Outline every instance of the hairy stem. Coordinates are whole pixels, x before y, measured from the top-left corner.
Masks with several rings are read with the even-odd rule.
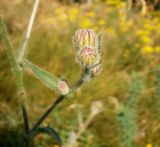
[[[15,75],[16,81],[15,79],[17,90],[18,95],[19,99],[19,102],[22,109],[23,118],[25,126],[25,132],[27,133],[29,129],[27,114],[24,103],[25,96],[24,89],[25,89],[23,83],[23,74],[21,68],[18,64],[16,60],[14,52],[11,44],[10,41],[6,26],[5,25],[1,17],[0,19],[0,35],[3,43],[6,49],[8,58],[11,66],[11,69],[14,75]]]
[[[13,50],[12,46],[10,42],[10,40],[8,36],[9,36],[5,25],[1,17],[0,19],[0,35],[3,43],[6,49],[8,58],[11,66],[11,69],[16,78],[16,84],[18,93],[19,92],[23,91],[24,87],[23,89],[23,82],[22,78],[23,80],[22,72],[18,64],[17,64],[15,56]]]
[[[45,119],[58,105],[59,104],[62,102],[67,95],[60,95],[52,104],[44,113],[35,124],[29,132],[32,133]],[[83,73],[81,77],[71,88],[71,92],[75,92],[77,89],[78,88],[87,81],[85,80],[89,78],[90,78],[90,70],[87,68],[86,68]]]
[[[54,108],[56,108],[57,105],[62,101],[63,101],[63,100],[65,97],[65,95],[60,95],[52,104],[46,111],[39,119],[35,124],[31,130],[32,131],[36,129],[43,121],[50,113]]]

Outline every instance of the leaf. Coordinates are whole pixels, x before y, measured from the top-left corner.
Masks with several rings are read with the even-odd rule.
[[[28,119],[28,115],[24,104],[21,104],[21,106],[23,117],[24,122],[25,132],[28,133],[29,129]]]
[[[49,73],[37,66],[31,63],[27,60],[25,60],[25,66],[26,64],[28,68],[31,69],[32,73],[44,84],[48,87],[54,90],[57,90],[57,85],[60,81],[60,79],[59,79],[55,76],[53,74]]]
[[[31,131],[31,136],[29,137],[33,138],[37,135],[41,133],[44,133],[50,135],[56,142],[59,146],[62,146],[62,141],[59,135],[53,128],[49,127],[38,127],[37,129],[36,127],[36,131],[35,129],[32,133]]]
[[[63,95],[64,95],[68,94],[70,90],[66,82],[57,78],[57,77],[52,74],[47,72],[39,67],[31,63],[27,60],[25,60],[25,64],[30,70],[31,68],[32,73],[44,84],[48,87],[52,89],[53,90],[57,91]]]

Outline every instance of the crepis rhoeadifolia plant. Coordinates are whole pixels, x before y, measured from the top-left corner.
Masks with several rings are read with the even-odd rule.
[[[49,73],[48,73],[36,66],[31,63],[27,60],[25,60],[25,66],[27,66],[37,78],[38,78],[45,84],[49,87],[59,92],[61,94],[60,95],[50,108],[44,114],[40,119],[41,121],[34,126],[35,129],[31,129],[31,132],[34,132],[39,125],[45,117],[49,114],[50,110],[52,110],[66,97],[71,93],[72,93],[77,90],[80,86],[86,82],[88,82],[91,78],[96,76],[100,74],[102,70],[101,59],[101,39],[102,35],[101,33],[97,35],[92,29],[81,29],[77,31],[73,37],[73,40],[72,40],[74,47],[76,51],[76,60],[82,69],[83,72],[79,80],[72,86],[68,86],[68,85],[65,80],[61,80],[54,76]],[[52,129],[52,132],[54,132],[54,138],[56,138],[57,142],[61,147],[61,140],[57,132]]]
[[[2,40],[6,49],[11,66],[12,70],[16,77],[17,89],[17,91],[23,89],[23,83],[22,76],[23,72],[21,72],[22,69],[28,71],[29,71],[36,77],[44,84],[48,87],[54,90],[60,94],[59,96],[40,117],[32,127],[30,128],[27,111],[25,105],[23,101],[21,101],[21,105],[23,117],[24,122],[25,132],[23,136],[25,144],[25,147],[29,147],[31,141],[37,134],[41,133],[45,133],[51,136],[55,141],[57,145],[62,146],[62,142],[60,137],[58,133],[52,128],[48,126],[46,127],[40,126],[41,124],[45,119],[57,106],[60,103],[68,96],[75,91],[86,82],[88,82],[91,78],[96,76],[100,74],[102,70],[101,61],[101,41],[102,35],[101,33],[97,35],[92,29],[81,29],[77,31],[76,32],[74,36],[72,41],[75,49],[76,51],[76,60],[82,69],[82,73],[79,79],[72,86],[68,86],[67,82],[58,78],[54,75],[50,73],[49,73],[37,66],[33,64],[26,59],[23,59],[20,63],[17,61],[10,43],[6,27],[1,18],[0,20],[0,35],[2,36]]]
[[[32,73],[44,83],[49,87],[57,91],[61,94],[63,95],[67,95],[77,89],[81,81],[83,83],[87,81],[92,77],[94,77],[100,74],[102,70],[101,59],[101,40],[102,34],[97,35],[93,30],[89,29],[81,29],[77,31],[73,37],[73,44],[76,51],[76,60],[78,64],[79,64],[83,71],[83,73],[81,79],[78,83],[73,86],[69,88],[65,80],[61,80],[56,77],[53,75],[44,71],[38,67],[34,65],[27,60],[25,60],[25,65],[31,69]],[[50,79],[52,81],[47,81],[47,77]]]

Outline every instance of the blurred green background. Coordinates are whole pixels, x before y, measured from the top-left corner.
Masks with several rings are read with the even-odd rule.
[[[160,110],[156,109],[160,107],[160,93],[157,97],[158,89],[157,82],[159,77],[157,77],[157,70],[160,60],[160,0],[148,1],[145,6],[141,1],[123,0],[108,0],[82,1],[78,2],[63,0],[49,0],[45,1],[41,0],[39,6],[28,46],[27,59],[33,63],[63,79],[64,77],[71,86],[81,76],[81,70],[79,66],[75,61],[75,51],[72,44],[72,37],[77,29],[84,28],[94,29],[98,33],[103,32],[102,50],[103,70],[102,74],[94,78],[75,93],[73,97],[65,100],[59,106],[47,119],[43,124],[52,126],[59,132],[62,137],[64,143],[67,143],[69,134],[73,131],[78,132],[78,122],[81,115],[86,121],[92,110],[93,103],[98,102],[103,108],[102,112],[96,115],[82,134],[78,142],[78,146],[83,147],[117,147],[121,139],[122,133],[117,120],[117,105],[126,103],[129,93],[129,87],[133,82],[131,76],[133,72],[138,72],[144,81],[145,85],[141,94],[140,99],[137,105],[137,119],[138,129],[134,143],[136,147],[160,147]],[[4,47],[0,43],[0,137],[0,146],[12,146],[5,144],[5,138],[9,142],[14,142],[16,134],[16,130],[23,130],[23,126],[18,101],[16,94],[15,79],[10,69],[10,67]],[[16,53],[22,41],[30,16],[34,2],[33,0],[0,0],[0,14],[4,20],[8,29],[11,41]],[[58,95],[46,87],[38,80],[30,74],[25,73],[24,79],[27,95],[27,106],[31,124],[33,124]],[[40,135],[33,141],[37,147],[53,147],[52,140],[48,136]],[[7,137],[7,132],[12,132],[13,134]]]

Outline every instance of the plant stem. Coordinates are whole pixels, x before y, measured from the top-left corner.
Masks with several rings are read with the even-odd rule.
[[[56,108],[57,105],[62,101],[63,101],[63,99],[67,96],[63,95],[60,95],[53,103],[46,111],[39,119],[33,127],[30,132],[31,132],[37,128],[42,122],[50,113],[54,108]]]
[[[39,119],[32,128],[29,132],[30,133],[32,133],[44,120],[58,105],[59,104],[62,102],[67,95],[60,95],[52,104],[46,111]],[[78,88],[87,81],[85,80],[89,78],[90,78],[90,70],[87,68],[86,68],[83,73],[81,77],[71,88],[71,92],[75,92],[77,89]]]
[[[24,103],[25,95],[24,91],[23,78],[23,74],[21,68],[18,64],[16,60],[15,55],[13,51],[13,49],[8,36],[9,36],[7,30],[7,29],[1,17],[0,18],[0,35],[2,39],[2,41],[6,49],[8,58],[11,66],[11,69],[16,78],[16,83],[17,91],[19,99],[19,102],[22,109],[23,116],[25,127],[25,132],[27,133],[29,129],[27,114]]]
[[[24,42],[22,43],[22,47],[20,47],[17,58],[18,63],[21,63],[23,60],[27,47],[29,39],[31,34],[32,28],[35,18],[36,13],[38,8],[39,2],[41,0],[35,0],[35,1],[32,12],[30,18],[26,33],[24,38]]]
[[[40,0],[35,0],[35,1],[31,15],[29,22],[24,39],[24,43],[23,41],[22,46],[19,50],[18,55],[17,61],[15,55],[8,36],[9,36],[5,25],[2,19],[0,17],[0,35],[5,46],[7,51],[7,55],[11,66],[12,71],[16,78],[16,83],[18,95],[20,98],[19,100],[23,116],[24,125],[25,129],[25,134],[27,134],[29,130],[29,126],[27,113],[24,102],[25,96],[23,82],[23,73],[21,68],[20,65],[23,61],[23,60],[26,50],[31,33],[33,24],[39,3]],[[29,143],[28,139],[25,143],[26,147],[30,146],[29,145]]]
[[[16,78],[16,84],[18,93],[19,92],[23,91],[24,87],[23,89],[23,82],[22,78],[23,80],[22,72],[18,64],[17,64],[15,56],[13,50],[12,46],[10,42],[10,40],[8,36],[9,36],[5,25],[1,17],[0,20],[0,35],[2,39],[2,41],[6,49],[8,58],[11,66],[11,69]]]
[[[71,92],[75,92],[80,86],[89,80],[91,76],[90,69],[89,68],[85,68],[80,78],[71,88]]]
[[[23,116],[25,129],[25,133],[28,133],[29,130],[28,117],[24,104],[22,104],[21,107]]]

